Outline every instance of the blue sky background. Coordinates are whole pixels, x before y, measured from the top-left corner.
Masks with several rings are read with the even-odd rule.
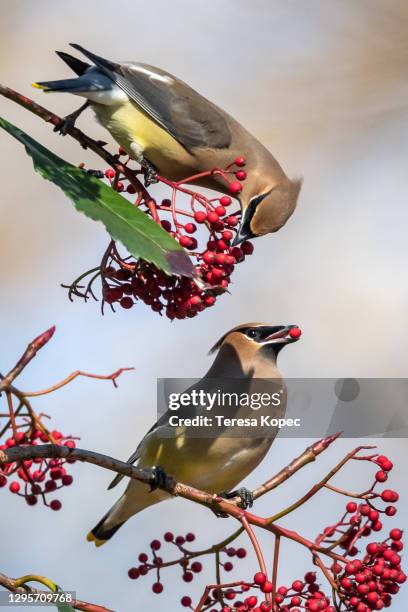
[[[81,436],[81,446],[126,459],[155,417],[156,377],[201,377],[211,362],[206,352],[223,332],[239,323],[256,320],[274,323],[298,323],[304,331],[302,341],[281,353],[280,368],[286,377],[407,377],[406,313],[407,309],[406,242],[408,44],[406,40],[408,9],[403,1],[352,0],[272,0],[206,2],[125,0],[109,7],[93,0],[84,3],[18,0],[3,10],[0,28],[1,81],[64,115],[77,107],[77,100],[69,96],[45,97],[29,87],[32,81],[62,78],[69,73],[53,51],[68,49],[68,42],[77,42],[113,60],[134,59],[162,67],[179,76],[241,120],[270,148],[290,175],[305,177],[298,210],[282,232],[256,241],[254,256],[236,270],[232,291],[197,319],[170,324],[143,306],[101,317],[97,304],[70,303],[60,285],[98,262],[108,238],[103,228],[79,215],[59,190],[36,175],[20,146],[5,134],[0,141],[2,188],[0,235],[0,303],[1,371],[7,370],[31,338],[54,323],[58,326],[55,338],[18,381],[22,388],[46,387],[76,369],[105,373],[133,364],[137,371],[122,377],[118,391],[105,382],[78,380],[67,389],[34,404],[52,416],[57,429]],[[16,576],[32,572],[46,575],[85,599],[125,612],[136,609],[177,609],[177,601],[186,591],[174,569],[164,575],[166,597],[156,597],[150,592],[151,577],[131,583],[126,572],[151,539],[169,529],[182,532],[199,528],[199,546],[212,543],[232,531],[231,521],[218,520],[205,509],[179,499],[160,505],[131,520],[106,547],[97,550],[84,541],[87,532],[119,495],[105,490],[111,475],[90,466],[73,466],[75,484],[61,495],[64,507],[58,514],[40,507],[28,508],[22,500],[1,491],[3,520],[0,529],[3,572]],[[319,461],[257,504],[258,513],[272,514],[302,494],[357,442],[342,439]],[[0,113],[69,161],[98,163],[72,141],[54,135],[48,125],[2,98]],[[332,493],[321,493],[316,501],[282,522],[311,537],[337,517],[340,500]],[[245,483],[249,487],[259,484],[298,454],[309,440],[278,440],[264,462]],[[407,524],[405,464],[408,458],[407,441],[403,439],[376,441],[397,465],[390,485],[402,492],[398,525]],[[306,552],[285,542],[280,583],[299,577],[310,565]],[[337,484],[364,487],[367,471],[349,466]],[[97,125],[89,111],[78,122],[91,135],[109,141],[109,135]],[[251,576],[255,563],[250,556],[228,578]],[[187,590],[197,596],[205,582],[214,580],[210,559],[199,583]],[[392,610],[406,610],[404,590]],[[261,535],[266,552],[273,543]]]

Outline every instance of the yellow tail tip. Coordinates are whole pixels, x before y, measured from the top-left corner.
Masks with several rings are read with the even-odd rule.
[[[87,538],[86,538],[88,542],[94,542],[96,547],[99,547],[106,543],[107,540],[103,540],[96,538],[96,536],[91,532],[90,531],[87,535]]]
[[[49,90],[49,88],[36,82],[34,82],[30,84],[32,85],[31,86],[35,88],[44,90],[45,91]]]

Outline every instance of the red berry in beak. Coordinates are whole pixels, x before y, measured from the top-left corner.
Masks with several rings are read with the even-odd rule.
[[[290,329],[289,334],[290,337],[296,339],[300,337],[302,333],[301,329],[297,327],[295,328]]]

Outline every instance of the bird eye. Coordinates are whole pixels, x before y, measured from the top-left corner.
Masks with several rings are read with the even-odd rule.
[[[260,334],[259,330],[254,329],[251,329],[247,330],[246,334],[248,337],[257,341],[261,338],[261,334]]]

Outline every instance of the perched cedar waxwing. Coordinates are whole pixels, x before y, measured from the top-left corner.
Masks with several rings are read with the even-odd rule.
[[[94,65],[90,65],[62,52],[57,52],[79,78],[33,83],[33,85],[47,92],[66,92],[86,98],[85,104],[68,116],[57,129],[65,134],[67,126],[72,126],[81,112],[89,105],[93,108],[99,121],[132,158],[138,161],[145,169],[147,179],[151,181],[156,170],[168,179],[177,181],[192,175],[217,168],[225,168],[242,155],[247,163],[247,176],[240,193],[234,194],[239,200],[243,213],[240,230],[234,244],[246,239],[277,231],[284,225],[295,209],[302,181],[290,181],[278,162],[262,144],[231,116],[198,93],[181,80],[159,68],[136,62],[117,63],[102,58],[73,43],[72,46],[91,59]],[[230,194],[227,182],[218,174],[197,181],[196,184]]]
[[[252,505],[251,494],[246,488],[230,491],[256,468],[269,449],[278,430],[270,427],[270,432],[254,434],[247,429],[234,436],[234,427],[212,431],[213,435],[209,435],[203,427],[204,436],[189,435],[187,425],[173,426],[170,419],[175,413],[170,411],[170,404],[169,409],[146,434],[128,462],[143,468],[155,468],[161,477],[166,473],[179,481],[211,493],[222,493],[229,497],[239,494],[244,504]],[[296,325],[272,326],[260,323],[248,323],[237,327],[228,332],[216,343],[210,353],[218,351],[214,363],[202,380],[186,391],[199,388],[214,391],[225,384],[229,391],[243,387],[249,392],[259,384],[259,379],[272,379],[271,384],[280,389],[281,397],[279,405],[267,408],[270,418],[283,418],[286,410],[286,389],[277,365],[277,356],[284,346],[297,340],[301,333]],[[171,497],[167,492],[157,488],[151,491],[144,483],[131,479],[124,493],[86,537],[98,547],[111,538],[118,529],[132,516],[148,507]],[[178,419],[193,418],[199,413],[194,401],[178,410]],[[255,412],[247,405],[244,409],[240,408],[239,416],[253,416]],[[117,475],[108,489],[115,486],[124,476]],[[230,406],[226,413],[231,416]]]

